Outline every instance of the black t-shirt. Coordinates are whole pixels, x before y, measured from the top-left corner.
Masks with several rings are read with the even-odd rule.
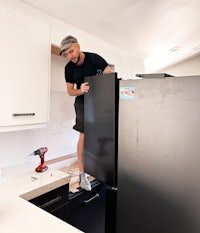
[[[84,77],[88,76],[97,75],[103,74],[104,69],[108,66],[108,63],[102,57],[97,54],[94,53],[84,52],[85,56],[85,59],[83,64],[79,66],[77,66],[72,62],[70,61],[65,67],[65,78],[66,82],[73,83],[74,83],[77,85],[77,89],[79,89],[81,85],[84,81]]]

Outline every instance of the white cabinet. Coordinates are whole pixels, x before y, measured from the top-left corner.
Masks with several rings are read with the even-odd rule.
[[[21,13],[15,10],[2,5],[0,8],[0,28],[1,32],[0,41],[0,132],[40,127],[47,123],[49,115],[50,81],[50,32],[49,25]]]

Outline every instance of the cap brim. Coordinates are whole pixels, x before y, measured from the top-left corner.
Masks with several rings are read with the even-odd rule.
[[[66,44],[61,47],[60,51],[60,55],[62,55],[63,51],[64,51],[69,48],[72,44],[71,42],[70,44]]]

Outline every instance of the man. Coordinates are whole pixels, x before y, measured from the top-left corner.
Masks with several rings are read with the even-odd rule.
[[[84,52],[80,50],[80,46],[76,38],[72,36],[66,36],[61,42],[60,55],[66,57],[69,61],[65,67],[65,79],[66,81],[68,94],[71,96],[76,96],[74,105],[76,114],[76,122],[73,128],[80,133],[78,142],[77,146],[77,150],[78,164],[80,173],[79,175],[80,183],[80,187],[88,191],[92,190],[91,189],[91,185],[87,178],[86,174],[84,172],[84,93],[88,92],[90,88],[88,82],[84,82],[84,77],[88,76],[97,75],[108,73],[111,73],[112,71],[105,60],[99,55],[94,53]]]

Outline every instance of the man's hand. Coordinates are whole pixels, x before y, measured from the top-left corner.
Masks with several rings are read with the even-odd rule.
[[[89,83],[87,82],[83,82],[85,83],[82,83],[80,88],[81,90],[81,92],[85,93],[89,91]]]

